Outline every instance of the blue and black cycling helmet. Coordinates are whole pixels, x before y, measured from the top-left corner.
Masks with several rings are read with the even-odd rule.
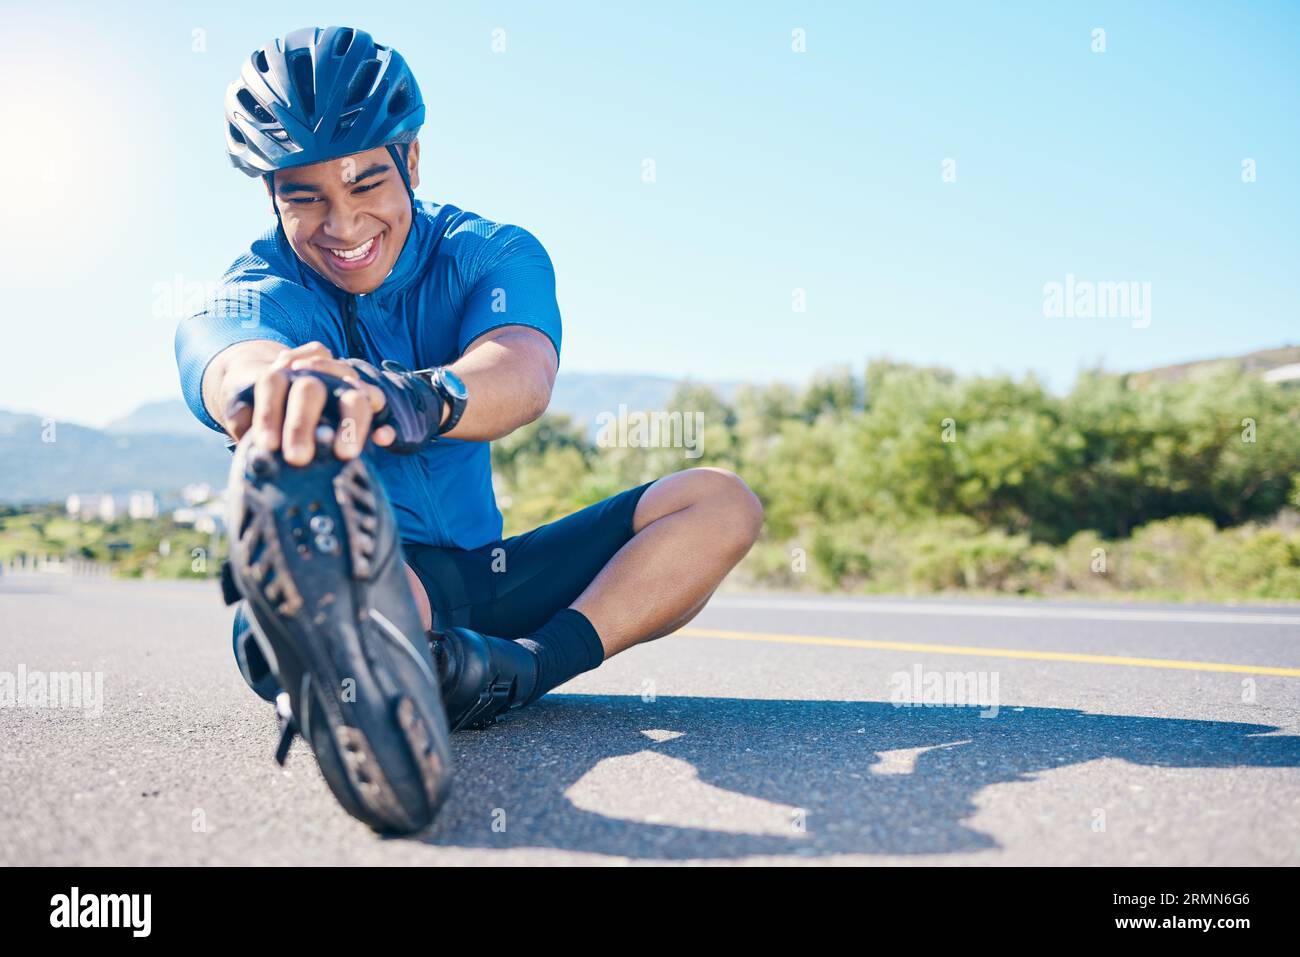
[[[225,100],[228,151],[233,165],[251,176],[264,176],[277,170],[303,166],[383,146],[407,144],[415,139],[426,115],[417,82],[401,55],[390,47],[376,44],[368,33],[349,27],[299,28],[254,52],[245,64],[238,79],[229,86]]]

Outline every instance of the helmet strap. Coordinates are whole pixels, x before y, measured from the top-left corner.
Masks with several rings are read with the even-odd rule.
[[[284,236],[286,244],[288,245],[288,240],[287,233],[284,228],[278,205],[275,199],[274,190],[274,171],[263,174],[263,178],[266,184],[270,201],[277,223],[277,228],[278,234]],[[297,259],[296,252],[293,259]]]
[[[408,193],[413,211],[416,203],[407,166],[406,157],[410,149],[409,144],[402,144],[399,150],[399,144],[388,144],[387,148],[395,163]]]

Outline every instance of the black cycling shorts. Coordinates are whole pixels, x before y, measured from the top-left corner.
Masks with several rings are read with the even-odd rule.
[[[633,515],[641,496],[651,483],[645,483],[530,531],[471,550],[404,543],[405,559],[424,585],[432,608],[434,629],[464,627],[512,640],[533,633],[578,597],[614,555],[633,535]]]

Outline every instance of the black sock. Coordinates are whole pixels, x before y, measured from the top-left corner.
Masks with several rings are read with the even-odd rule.
[[[559,612],[541,628],[525,638],[517,639],[516,643],[532,651],[538,658],[537,680],[525,703],[531,703],[555,687],[582,673],[596,668],[604,661],[604,648],[594,627],[582,612],[567,607]]]

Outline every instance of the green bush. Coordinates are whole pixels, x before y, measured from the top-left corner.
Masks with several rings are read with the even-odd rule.
[[[708,464],[737,471],[765,504],[764,537],[737,570],[736,580],[754,586],[872,592],[986,591],[1003,593],[1142,594],[1211,599],[1300,599],[1300,532],[1276,518],[1288,505],[1300,508],[1300,389],[1278,388],[1226,365],[1176,382],[1135,385],[1131,378],[1089,371],[1066,395],[1053,395],[1031,377],[958,377],[947,371],[873,361],[861,376],[844,366],[815,377],[802,392],[783,385],[741,388],[731,404],[700,384],[684,382],[668,402],[669,411],[703,415],[702,455],[688,458],[682,448],[602,448],[564,416],[547,416],[492,444],[492,459],[507,535],[523,532],[623,490],[682,469]],[[122,575],[192,575],[189,548],[207,546],[206,537],[159,522],[101,524],[72,522],[51,509],[0,511],[0,560],[21,553],[77,554],[108,561],[108,543],[123,540],[129,548],[112,559]],[[174,537],[172,556],[156,554],[163,536]]]
[[[1280,598],[1300,598],[1300,535],[1285,533],[1277,529],[1245,526],[1219,535],[1205,553],[1205,573],[1209,590],[1218,595],[1275,599]]]

